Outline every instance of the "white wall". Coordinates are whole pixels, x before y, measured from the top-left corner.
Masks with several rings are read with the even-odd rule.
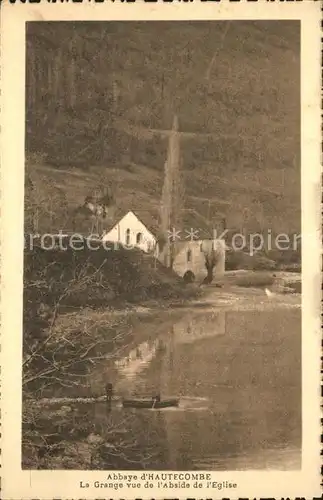
[[[205,260],[204,254],[201,250],[201,241],[194,241],[190,242],[188,241],[181,249],[177,254],[174,260],[173,265],[173,269],[178,275],[182,276],[188,271],[192,271],[195,276],[206,275]],[[186,256],[189,250],[191,253],[191,257],[189,262]]]
[[[178,275],[183,276],[188,271],[192,271],[199,280],[207,275],[207,271],[205,267],[205,254],[213,248],[218,253],[218,260],[214,270],[214,275],[220,276],[224,274],[225,270],[225,242],[222,240],[201,240],[199,241],[187,242],[187,244],[179,251],[174,260],[173,267],[174,270]],[[191,252],[191,260],[187,261],[187,253],[189,249]]]
[[[137,247],[146,252],[150,251],[156,246],[156,240],[152,233],[148,230],[144,224],[138,219],[134,213],[130,211],[108,232],[103,237],[104,241],[118,242],[124,246],[130,246]],[[137,243],[137,236],[140,232],[141,238],[140,243]],[[129,230],[129,240],[127,240],[127,230]]]

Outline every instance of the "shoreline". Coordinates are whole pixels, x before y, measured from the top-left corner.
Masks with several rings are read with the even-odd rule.
[[[30,397],[34,392],[36,398],[55,393],[56,380],[62,381],[61,369],[55,366],[64,367],[73,364],[76,378],[93,369],[90,367],[104,363],[110,363],[114,360],[125,356],[140,343],[153,341],[163,332],[171,331],[173,324],[182,319],[186,315],[194,314],[201,317],[210,313],[239,313],[255,311],[272,311],[280,309],[299,309],[301,305],[301,293],[286,293],[272,292],[267,296],[265,287],[243,287],[234,283],[231,272],[228,280],[222,279],[221,288],[216,283],[203,286],[198,297],[173,300],[154,301],[145,301],[140,304],[125,304],[124,308],[104,307],[93,309],[87,307],[59,314],[49,342],[43,346],[45,358],[48,359],[52,382],[46,384],[44,395],[32,381],[41,377],[46,367],[41,360],[24,372],[24,385]],[[89,387],[79,394],[80,397],[100,397],[101,395],[91,393]],[[290,281],[291,276],[284,277]]]
[[[47,345],[49,354],[64,340],[67,358],[57,359],[62,365],[63,370],[54,373],[53,381],[43,392],[35,393],[30,385],[23,393],[22,410],[24,443],[23,448],[23,468],[30,468],[30,464],[37,464],[38,469],[55,468],[57,463],[55,453],[59,456],[64,453],[68,467],[89,467],[89,461],[84,462],[80,449],[84,450],[84,456],[94,456],[99,468],[106,466],[106,453],[113,445],[123,457],[125,439],[132,443],[131,433],[128,428],[120,428],[108,419],[104,427],[107,438],[101,431],[101,427],[93,427],[92,419],[87,416],[97,411],[109,415],[111,407],[106,401],[104,391],[107,375],[110,382],[115,384],[117,375],[113,368],[114,360],[126,356],[138,345],[158,338],[160,334],[165,337],[166,341],[174,323],[187,315],[198,315],[207,317],[210,312],[232,312],[237,314],[255,310],[300,307],[301,295],[297,293],[289,294],[278,294],[269,299],[266,295],[263,287],[251,287],[245,288],[234,284],[232,274],[220,289],[216,284],[202,287],[202,294],[198,299],[156,302],[152,301],[127,306],[123,309],[102,308],[98,310],[87,308],[63,314],[58,318],[53,345]],[[89,342],[98,344],[95,348],[81,359],[81,387],[76,368],[64,375],[64,365],[69,363],[76,350],[87,351]],[[113,396],[112,409],[119,414],[122,389]],[[120,469],[125,466],[120,458]],[[83,328],[87,335],[79,333]],[[130,449],[130,459],[134,455]],[[133,418],[131,412],[127,418]]]

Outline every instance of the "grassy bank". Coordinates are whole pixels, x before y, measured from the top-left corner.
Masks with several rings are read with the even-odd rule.
[[[111,251],[101,248],[96,251],[91,251],[85,247],[81,250],[68,249],[63,251],[58,249],[46,250],[36,247],[31,251],[26,251],[25,256],[24,291],[24,387],[27,397],[41,397],[44,390],[51,392],[51,388],[59,386],[66,377],[73,388],[73,376],[78,380],[87,373],[89,366],[96,360],[115,356],[130,342],[133,330],[139,324],[144,324],[147,317],[147,308],[161,310],[172,302],[183,303],[201,294],[201,289],[193,285],[187,285],[174,273],[140,251],[123,249]]]
[[[228,249],[226,253],[226,270],[230,271],[242,269],[252,271],[271,271],[276,270],[278,271],[301,272],[301,251],[300,246],[297,250],[290,249],[283,251],[258,251],[252,254],[251,253],[250,249],[243,250],[238,250]]]
[[[25,298],[39,299],[51,306],[59,301],[61,305],[78,307],[91,306],[106,306],[110,303],[125,302],[139,303],[145,300],[155,298],[165,299],[175,297],[186,296],[190,294],[183,281],[176,273],[162,265],[157,259],[137,249],[128,250],[122,247],[114,249],[113,244],[99,247],[94,251],[90,249],[85,240],[80,242],[78,249],[69,247],[64,250],[57,248],[47,250],[37,246],[25,251],[24,271],[25,287]]]
[[[262,288],[267,287],[282,288],[294,288],[299,294],[301,290],[301,278],[302,280],[301,272],[276,270],[268,271],[259,271],[244,269],[240,269],[233,271],[227,271],[223,277],[215,278],[212,285],[218,287],[229,286],[251,288]]]

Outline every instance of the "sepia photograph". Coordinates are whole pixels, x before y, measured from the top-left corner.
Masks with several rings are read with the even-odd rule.
[[[100,5],[4,5],[5,24],[1,19],[1,291],[1,404],[2,494],[13,500],[69,498],[95,500],[101,496],[116,499],[259,498],[312,498],[320,494],[320,378],[321,300],[320,28],[317,22],[318,3],[245,2],[233,3],[223,0],[218,5],[119,3]]]
[[[29,22],[26,26],[26,97],[25,206],[22,465],[26,469],[245,470],[255,469],[292,470],[301,469],[301,267],[300,132],[300,23],[296,21],[117,22]]]

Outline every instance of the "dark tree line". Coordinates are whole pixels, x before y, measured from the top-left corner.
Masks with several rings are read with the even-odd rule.
[[[212,26],[205,23],[187,23],[179,29],[177,23],[29,23],[27,30],[26,74],[27,82],[27,146],[30,150],[45,152],[58,163],[65,161],[118,161],[129,158],[163,168],[167,146],[157,135],[146,139],[126,127],[130,123],[151,129],[171,129],[174,114],[179,114],[181,130],[200,133],[211,132],[215,134],[214,140],[192,137],[183,151],[185,166],[213,159],[224,166],[230,164],[230,168],[250,162],[258,169],[266,162],[281,163],[297,143],[297,134],[293,140],[289,131],[282,142],[278,124],[297,126],[298,111],[294,104],[297,90],[290,89],[290,80],[283,69],[291,57],[285,52],[286,40],[292,49],[297,48],[297,32],[290,27],[282,26],[280,40],[273,27],[266,26],[266,39],[255,25],[241,23],[231,27],[222,43],[224,26],[220,23]],[[255,54],[251,65],[249,50]],[[253,52],[256,43],[262,50]],[[214,52],[221,42],[221,51]],[[263,119],[270,114],[271,121]]]

